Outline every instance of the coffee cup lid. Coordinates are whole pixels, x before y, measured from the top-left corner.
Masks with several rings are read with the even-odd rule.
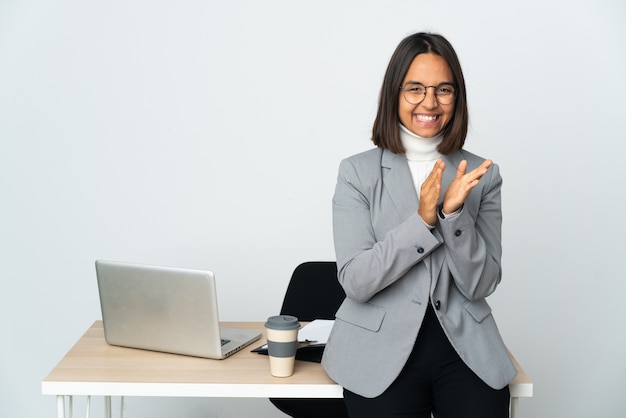
[[[267,328],[283,330],[289,330],[299,328],[300,324],[295,316],[287,315],[278,315],[276,316],[272,316],[268,318],[265,324]]]

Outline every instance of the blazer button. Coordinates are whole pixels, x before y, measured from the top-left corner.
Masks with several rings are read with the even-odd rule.
[[[454,234],[458,237],[459,236],[462,234],[461,230],[456,230]]]
[[[418,253],[420,254],[424,253],[425,250],[421,247],[418,247],[417,250]]]
[[[435,308],[436,310],[440,310],[441,305],[440,300],[437,300],[435,303]]]

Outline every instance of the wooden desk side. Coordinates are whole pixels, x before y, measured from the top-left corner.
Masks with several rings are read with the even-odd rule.
[[[96,321],[60,361],[42,382],[42,392],[46,394],[136,396],[204,396],[239,397],[342,397],[341,388],[332,381],[318,363],[297,361],[294,374],[286,378],[277,378],[270,375],[268,357],[250,351],[254,348],[266,342],[263,322],[225,322],[223,326],[235,328],[258,329],[263,332],[263,337],[225,360],[216,360],[112,346],[105,342],[102,321]]]
[[[331,380],[319,363],[297,361],[292,377],[280,378],[270,376],[268,356],[250,352],[254,348],[266,342],[263,322],[224,322],[223,326],[235,328],[258,329],[263,333],[262,338],[227,359],[215,360],[113,346],[106,343],[102,323],[99,319],[92,325],[42,382],[42,394],[63,395],[143,396],[258,397],[342,397],[342,388]],[[532,396],[532,382],[514,358],[512,359],[520,372],[510,385],[511,396]]]

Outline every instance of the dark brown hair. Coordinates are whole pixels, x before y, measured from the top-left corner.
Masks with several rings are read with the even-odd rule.
[[[452,73],[457,93],[455,100],[455,110],[452,118],[443,129],[443,139],[437,150],[444,155],[449,154],[463,147],[467,133],[469,116],[467,107],[465,82],[458,58],[451,44],[442,35],[427,33],[417,33],[404,38],[397,47],[390,60],[383,82],[380,93],[378,111],[373,125],[372,140],[376,146],[388,149],[395,153],[404,153],[405,150],[400,140],[398,119],[400,87],[412,62],[417,55],[424,53],[433,53],[445,59]]]

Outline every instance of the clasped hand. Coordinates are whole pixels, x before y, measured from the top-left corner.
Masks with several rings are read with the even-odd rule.
[[[462,160],[459,165],[454,178],[448,187],[444,194],[443,205],[442,209],[444,213],[449,214],[454,212],[460,208],[463,204],[473,188],[479,184],[481,178],[487,173],[488,169],[493,163],[491,160],[486,160],[479,166],[466,174],[467,166],[467,160]],[[434,165],[433,169],[420,188],[420,195],[418,213],[427,224],[432,225],[436,224],[437,214],[437,205],[441,196],[443,173],[445,169],[445,163],[440,157]]]

